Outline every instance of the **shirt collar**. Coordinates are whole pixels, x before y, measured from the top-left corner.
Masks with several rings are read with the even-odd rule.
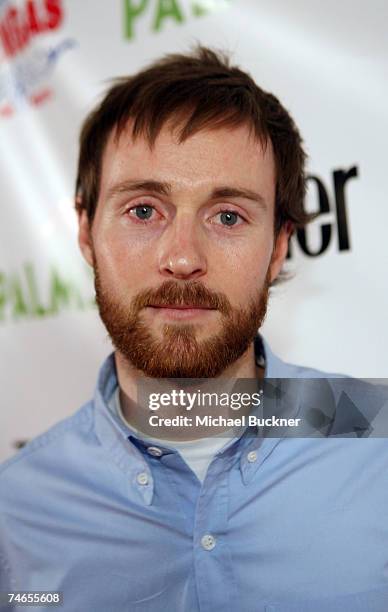
[[[281,437],[262,437],[261,435],[251,436],[240,459],[240,469],[243,481],[246,486],[252,480],[258,469],[279,443],[285,435],[285,430]],[[265,379],[289,379],[298,377],[298,368],[291,364],[286,363],[273,353],[267,341],[259,334],[255,338],[255,348],[256,362],[258,363],[257,355],[263,355],[265,364]],[[282,400],[282,406],[290,406],[291,412],[287,417],[295,417],[300,409],[299,392],[300,386],[295,384],[287,385],[282,385],[282,391],[286,392]]]
[[[291,364],[285,362],[273,353],[267,341],[262,336],[258,334],[255,340],[261,342],[265,360],[266,367],[265,368],[265,378],[293,378],[297,377],[297,367]]]
[[[153,477],[149,466],[140,450],[128,439],[132,432],[117,416],[111,412],[108,406],[110,398],[118,384],[114,352],[104,362],[100,371],[94,396],[95,418],[95,432],[102,446],[106,450],[117,467],[122,471],[139,494],[141,500],[148,505],[152,504],[153,490]],[[146,484],[142,484],[138,479],[140,474],[146,474]]]
[[[94,396],[95,416],[95,430],[100,443],[109,454],[117,466],[135,486],[141,499],[148,505],[152,504],[153,490],[153,479],[150,467],[140,449],[141,445],[132,442],[137,437],[134,433],[109,407],[109,402],[118,384],[114,352],[104,361],[99,374]],[[249,439],[248,452],[243,452],[240,461],[240,467],[244,483],[248,484],[259,467],[279,442],[281,438],[268,438],[254,437]],[[280,378],[295,377],[295,367],[285,363],[274,354],[265,340],[258,334],[255,338],[254,343],[256,362],[259,366],[265,359],[265,378]],[[139,484],[137,477],[144,472],[147,476],[147,485]],[[248,460],[248,454],[253,451],[257,453],[257,460],[253,462]],[[225,450],[231,452],[236,441],[231,441],[230,445],[225,446]]]

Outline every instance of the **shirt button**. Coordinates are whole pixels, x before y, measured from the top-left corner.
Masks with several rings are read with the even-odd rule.
[[[148,484],[149,478],[148,480],[148,476],[146,472],[142,472],[137,475],[137,481],[140,485],[144,485]]]
[[[160,448],[151,446],[147,448],[148,455],[149,454],[155,457],[159,457],[162,456],[163,452]]]
[[[248,462],[253,463],[257,460],[257,455],[256,451],[252,451],[248,453],[247,458]]]
[[[215,547],[216,543],[216,541],[215,537],[210,534],[205,534],[201,539],[201,543],[202,547],[206,550],[211,550]]]

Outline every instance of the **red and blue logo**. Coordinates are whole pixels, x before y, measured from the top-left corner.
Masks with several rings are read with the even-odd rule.
[[[53,93],[50,83],[50,78],[60,56],[67,50],[74,47],[77,43],[72,39],[64,39],[56,41],[54,45],[45,46],[44,39],[47,34],[57,34],[61,29],[64,19],[63,0],[27,0],[18,3],[7,0],[0,0],[0,116],[4,117],[13,115],[17,110],[28,105],[39,105],[51,97]]]

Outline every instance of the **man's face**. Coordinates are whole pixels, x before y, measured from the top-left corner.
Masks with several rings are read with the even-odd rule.
[[[94,266],[96,295],[101,317],[117,349],[128,362],[147,376],[176,378],[216,377],[245,354],[265,316],[269,284],[277,275],[286,254],[288,237],[284,229],[274,245],[275,166],[270,142],[266,149],[251,136],[247,127],[200,131],[179,145],[170,125],[165,125],[151,150],[146,140],[139,136],[134,142],[128,127],[116,142],[111,134],[104,153],[99,198],[91,231],[84,211],[80,218],[80,245],[86,259]]]

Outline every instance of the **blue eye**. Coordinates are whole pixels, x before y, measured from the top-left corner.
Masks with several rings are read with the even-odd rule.
[[[236,213],[232,211],[223,211],[220,215],[221,221],[224,225],[231,226],[235,225],[238,219],[239,215]]]
[[[138,219],[143,220],[149,219],[152,215],[153,207],[152,207],[148,205],[138,205],[140,206],[136,206],[131,210],[134,210],[136,215]]]

